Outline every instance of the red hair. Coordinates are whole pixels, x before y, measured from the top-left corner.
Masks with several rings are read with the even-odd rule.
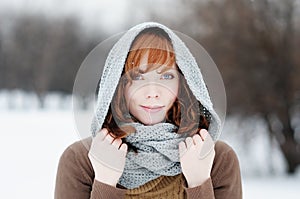
[[[157,69],[163,65],[167,66],[162,70],[168,70],[171,66],[176,65],[176,59],[169,36],[162,30],[158,28],[149,28],[141,32],[135,39],[132,44],[125,63],[121,78],[118,85],[102,128],[107,128],[111,135],[115,138],[124,138],[126,135],[135,131],[134,127],[126,126],[121,128],[118,124],[123,123],[138,122],[137,119],[132,116],[128,117],[129,110],[126,106],[124,95],[125,86],[132,83],[131,74],[133,72],[137,72],[141,59],[147,55],[149,64],[145,72]],[[199,130],[203,128],[208,129],[209,125],[209,120],[203,115],[202,110],[203,106],[197,100],[189,88],[186,81],[177,65],[176,67],[181,75],[179,75],[180,81],[178,97],[171,108],[168,111],[166,115],[166,122],[171,123],[179,127],[177,133],[189,133],[192,135],[199,132]]]

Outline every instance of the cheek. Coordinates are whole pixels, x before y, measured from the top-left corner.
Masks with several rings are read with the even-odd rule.
[[[178,81],[174,84],[173,93],[173,97],[172,102],[176,102],[175,101],[178,96],[179,92],[179,81]]]
[[[170,84],[168,85],[166,91],[165,89],[165,94],[166,94],[164,98],[166,99],[166,103],[167,102],[169,107],[171,107],[177,98],[178,96],[179,87],[177,83],[176,85],[176,82],[173,82],[173,84]]]
[[[172,94],[169,99],[170,99],[169,103],[171,107],[176,100],[177,98],[177,95],[174,95]]]
[[[131,105],[134,103],[135,95],[137,95],[137,93],[133,91],[135,91],[135,89],[131,86],[126,86],[125,88],[124,95],[126,103],[127,108],[130,108],[130,104]]]
[[[168,85],[168,89],[171,96],[170,97],[175,100],[178,95],[179,90],[179,86],[178,81],[176,82],[171,83],[173,84]]]
[[[126,107],[129,108],[129,102],[131,97],[129,96],[131,96],[130,91],[130,90],[127,85],[124,90],[124,95],[126,103]]]

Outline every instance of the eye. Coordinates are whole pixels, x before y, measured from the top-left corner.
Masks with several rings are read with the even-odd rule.
[[[166,80],[170,79],[173,79],[175,76],[171,73],[166,73],[162,75],[161,78],[162,79],[168,79]]]
[[[143,78],[142,74],[138,73],[137,74],[133,74],[132,76],[132,80],[143,80]]]

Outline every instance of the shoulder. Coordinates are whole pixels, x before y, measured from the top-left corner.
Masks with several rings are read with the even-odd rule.
[[[227,155],[231,156],[235,155],[235,153],[233,149],[230,145],[223,141],[220,141],[220,140],[215,143],[215,148],[216,156],[219,155],[217,156],[222,156]]]
[[[224,179],[233,177],[234,176],[238,176],[240,175],[240,171],[239,162],[237,155],[232,147],[225,142],[223,141],[217,141],[215,144],[215,158],[213,163],[212,174],[213,180],[216,184],[220,181],[224,180]]]
[[[227,166],[230,162],[237,161],[238,161],[238,158],[234,150],[230,145],[223,141],[217,141],[215,144],[215,158],[214,162],[215,164],[219,162],[222,165],[226,164]]]
[[[59,169],[65,172],[71,172],[75,173],[76,172],[80,172],[80,174],[85,176],[87,178],[91,178],[89,177],[93,176],[93,171],[91,163],[88,157],[88,155],[89,149],[91,145],[92,139],[93,138],[89,137],[75,142],[70,145],[65,149],[60,158],[59,163]]]
[[[94,173],[90,162],[88,156],[88,147],[91,142],[91,138],[87,138],[89,139],[84,139],[73,143],[66,148],[60,157],[57,171],[56,176],[55,194],[55,198],[90,198],[90,191],[93,184],[94,177]]]
[[[89,137],[75,142],[68,146],[64,151],[61,157],[62,158],[66,157],[81,158],[85,156],[87,156],[89,150],[91,145],[92,139],[93,138]]]
[[[88,153],[89,150],[91,146],[92,141],[92,137],[88,137],[88,138],[83,139],[75,142],[70,145],[66,150],[68,151],[68,150],[73,152],[77,154],[81,154]]]

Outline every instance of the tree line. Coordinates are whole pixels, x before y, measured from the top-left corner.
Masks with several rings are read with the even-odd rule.
[[[85,57],[94,46],[99,42],[94,38],[90,38],[82,35],[81,28],[75,18],[52,19],[40,16],[24,14],[16,18],[12,24],[8,33],[4,34],[0,26],[0,52],[0,89],[20,89],[33,92],[37,94],[41,108],[44,103],[44,98],[47,92],[56,91],[68,94],[72,92],[73,85],[77,70]]]
[[[300,21],[299,4],[294,0],[276,1],[278,0],[261,0],[257,1],[247,0],[226,0],[222,1],[211,1],[205,4],[197,3],[193,6],[195,10],[195,14],[201,21],[207,31],[207,34],[195,34],[194,36],[206,47],[218,66],[222,74],[226,89],[228,104],[228,114],[238,113],[242,118],[256,115],[266,124],[271,142],[277,140],[287,164],[287,172],[293,174],[300,164],[300,69],[300,52],[299,48],[300,44]]]

